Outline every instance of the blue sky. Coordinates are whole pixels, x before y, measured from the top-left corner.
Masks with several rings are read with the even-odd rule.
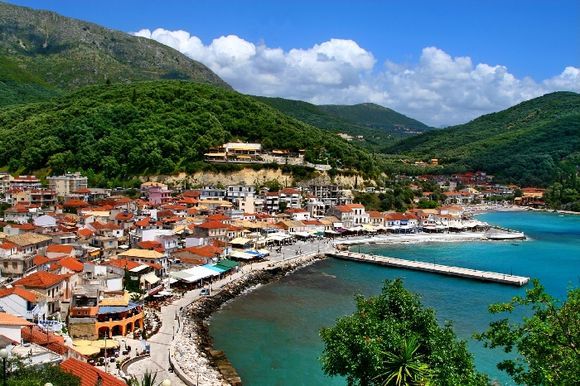
[[[354,103],[370,101],[391,107],[435,125],[463,122],[485,112],[495,111],[544,93],[560,89],[580,91],[580,1],[539,0],[433,1],[184,1],[169,0],[161,1],[76,1],[18,0],[11,3],[55,11],[64,15],[94,22],[112,28],[159,40],[206,64],[237,89],[247,93],[286,97],[320,103]]]

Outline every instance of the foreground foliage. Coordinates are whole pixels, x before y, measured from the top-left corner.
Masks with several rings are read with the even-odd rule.
[[[57,365],[41,365],[32,367],[30,366],[26,367],[21,360],[17,359],[12,361],[13,362],[11,367],[16,369],[8,373],[7,382],[7,386],[34,386],[43,385],[48,382],[49,382],[56,386],[64,385],[69,386],[81,386],[81,380],[75,375],[65,372]]]
[[[349,385],[386,385],[409,384],[482,385],[487,384],[487,378],[475,370],[472,356],[467,350],[465,342],[458,340],[450,325],[440,327],[437,322],[434,311],[423,306],[418,296],[406,290],[401,279],[386,281],[381,294],[374,297],[365,298],[359,295],[356,299],[356,308],[355,314],[337,319],[335,327],[321,329],[321,336],[325,346],[321,359],[323,371],[329,375],[340,375],[347,378]]]
[[[523,307],[534,312],[532,316],[524,318],[521,322],[516,323],[505,318],[491,323],[488,330],[477,336],[488,347],[502,347],[506,353],[514,352],[516,356],[512,359],[504,360],[498,364],[498,368],[508,373],[517,384],[538,385],[573,385],[578,384],[580,373],[580,288],[569,290],[567,298],[564,302],[560,302],[547,294],[542,286],[535,280],[532,288],[526,291],[526,295],[522,297],[514,297],[510,303],[492,305],[489,311],[495,314],[506,312],[511,313],[518,307]]]

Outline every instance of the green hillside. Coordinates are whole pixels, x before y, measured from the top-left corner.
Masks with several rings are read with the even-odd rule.
[[[394,135],[407,136],[415,135],[433,129],[423,123],[399,113],[391,109],[371,103],[364,103],[355,105],[324,105],[318,106],[321,110],[350,122],[354,122],[365,127],[370,128],[384,130]]]
[[[219,77],[202,64],[192,60],[175,50],[152,40],[133,36],[122,32],[110,30],[94,24],[61,16],[53,12],[33,10],[0,2],[0,106],[4,105],[37,100],[58,94],[62,90],[76,89],[87,85],[145,80],[166,79],[180,79],[213,84],[228,87]]]
[[[373,104],[361,104],[352,106],[340,105],[324,105],[320,106],[301,101],[279,98],[255,97],[261,101],[268,104],[286,114],[317,127],[338,133],[345,133],[354,137],[362,135],[364,139],[355,141],[362,145],[375,150],[379,149],[397,140],[431,129],[422,123],[407,117],[392,110]]]
[[[385,149],[386,153],[395,153],[423,159],[438,158],[451,169],[484,170],[499,177],[504,180],[518,182],[524,185],[546,185],[559,177],[560,164],[564,161],[577,163],[580,158],[580,94],[569,92],[556,92],[524,102],[501,112],[486,115],[465,124],[431,132],[407,139]]]
[[[161,173],[167,174],[179,171],[196,171],[203,167],[203,154],[212,146],[219,145],[229,140],[260,141],[266,149],[279,148],[294,150],[307,149],[306,158],[311,161],[328,160],[333,165],[345,168],[355,168],[368,174],[377,173],[377,164],[367,152],[331,134],[284,115],[272,108],[249,97],[220,87],[183,81],[150,81],[125,85],[120,84],[91,86],[65,96],[57,97],[45,102],[4,107],[0,112],[0,167],[7,166],[10,171],[33,171],[48,167],[54,172],[79,169],[90,169],[109,178]]]

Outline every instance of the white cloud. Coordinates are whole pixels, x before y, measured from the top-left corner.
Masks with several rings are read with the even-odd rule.
[[[538,82],[530,78],[516,78],[505,66],[480,63],[474,64],[470,57],[453,57],[437,47],[425,47],[417,64],[403,65],[387,61],[382,65],[378,65],[374,55],[360,46],[353,40],[331,39],[306,49],[296,48],[286,51],[247,41],[235,35],[222,36],[205,45],[199,38],[185,31],[170,31],[159,28],[153,31],[145,29],[133,34],[159,41],[182,52],[192,58],[205,64],[236,89],[243,93],[299,99],[319,104],[328,103],[349,104],[367,102],[372,102],[389,107],[429,124],[438,126],[465,122],[483,114],[503,109],[525,100],[556,90],[568,90],[580,92],[580,68],[566,67],[560,75]]]

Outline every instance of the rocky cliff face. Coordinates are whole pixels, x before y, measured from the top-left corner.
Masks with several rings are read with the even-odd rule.
[[[309,181],[297,181],[292,174],[283,173],[280,169],[276,170],[265,169],[259,170],[248,169],[227,173],[217,173],[199,172],[192,174],[183,173],[173,176],[156,176],[144,177],[141,179],[163,182],[171,186],[185,188],[185,187],[198,186],[235,185],[239,184],[252,185],[260,185],[268,181],[276,180],[283,186],[293,186],[299,184],[309,185]],[[346,176],[338,175],[332,179],[326,172],[319,172],[317,177],[310,182],[318,184],[335,184],[348,189],[354,188],[356,184],[359,188],[362,184],[371,185],[375,185],[374,181],[370,180],[365,180],[360,176]]]

